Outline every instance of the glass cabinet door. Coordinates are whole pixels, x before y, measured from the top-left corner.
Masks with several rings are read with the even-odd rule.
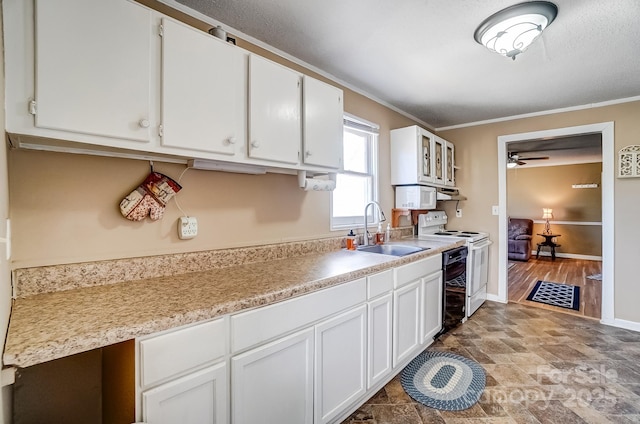
[[[434,141],[433,164],[434,164],[433,169],[434,174],[433,177],[433,182],[441,184],[444,184],[445,180],[444,153],[445,155],[445,141],[439,138],[435,138]]]
[[[422,161],[422,172],[420,176],[420,182],[432,182],[433,180],[432,154],[433,142],[433,138],[429,135],[423,133],[420,135],[421,139]]]

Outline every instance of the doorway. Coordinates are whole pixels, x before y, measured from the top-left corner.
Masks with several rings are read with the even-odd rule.
[[[544,140],[562,137],[576,136],[590,134],[600,134],[602,138],[602,283],[602,296],[601,323],[612,324],[614,317],[613,278],[613,260],[614,194],[614,122],[609,122],[595,124],[500,136],[498,138],[499,203],[499,233],[498,248],[499,252],[498,269],[498,295],[496,300],[506,303],[508,298],[507,223],[507,187],[506,180],[507,144],[532,140]]]

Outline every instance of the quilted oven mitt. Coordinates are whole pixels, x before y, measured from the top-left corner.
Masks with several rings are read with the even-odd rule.
[[[151,172],[144,182],[121,201],[120,208],[122,215],[128,219],[134,221],[142,221],[148,214],[152,220],[157,220],[162,218],[166,204],[182,188],[176,181],[165,175],[155,172]]]

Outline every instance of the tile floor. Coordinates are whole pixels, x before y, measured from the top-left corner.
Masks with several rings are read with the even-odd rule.
[[[453,424],[502,423],[640,423],[640,333],[602,325],[596,320],[512,303],[506,304],[487,302],[469,321],[447,334],[430,346],[428,350],[449,351],[474,359],[482,364],[486,372],[487,386],[479,402],[468,410],[453,412],[434,410],[413,401],[404,391],[397,376],[342,424],[406,424],[449,423]]]

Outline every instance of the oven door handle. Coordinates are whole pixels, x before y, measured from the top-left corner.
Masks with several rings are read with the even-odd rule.
[[[478,250],[493,244],[493,242],[492,241],[487,239],[478,243],[472,243],[471,247],[471,250]]]

